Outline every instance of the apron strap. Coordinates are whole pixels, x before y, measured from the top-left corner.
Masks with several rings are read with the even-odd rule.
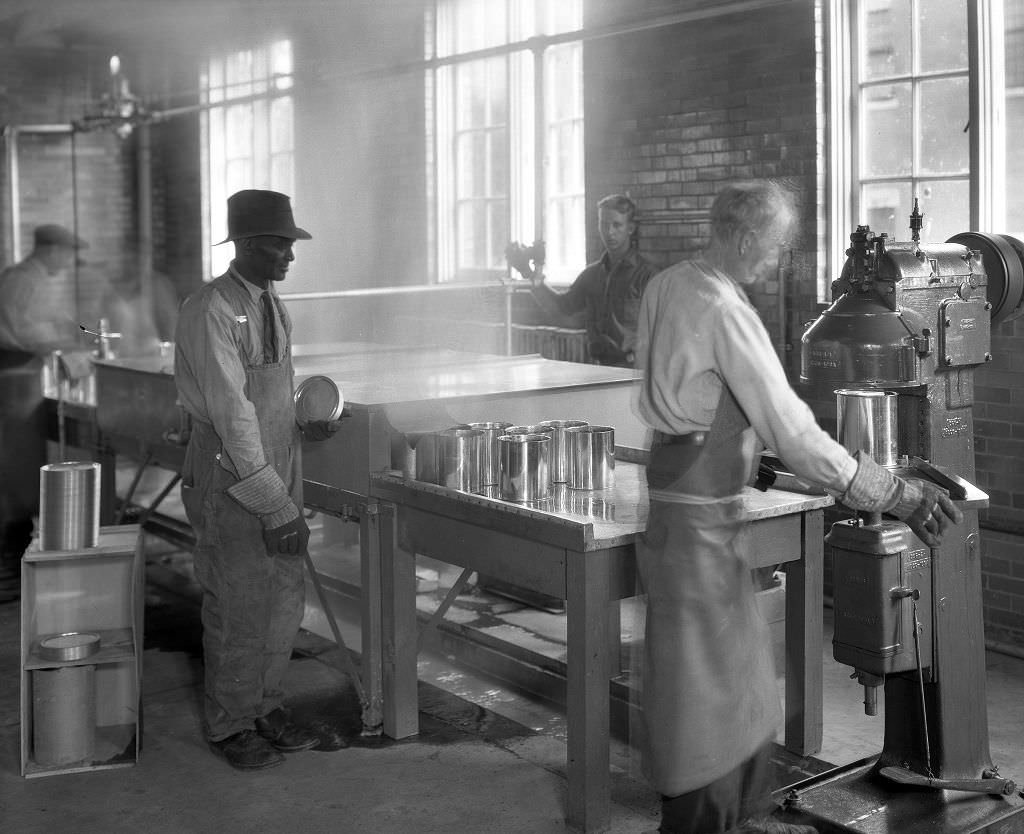
[[[749,470],[745,469],[741,462],[743,454],[740,438],[750,423],[724,380],[715,416],[703,442],[699,445],[654,444],[647,471],[648,485],[650,489],[698,493],[713,497],[735,494],[744,485],[753,481],[759,469],[760,452],[753,454]]]
[[[731,443],[751,425],[728,385],[723,381],[722,388],[715,416],[711,425],[704,443],[705,447],[715,447],[727,442]]]

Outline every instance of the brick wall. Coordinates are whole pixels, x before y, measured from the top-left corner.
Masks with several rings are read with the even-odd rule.
[[[153,268],[167,277],[179,296],[184,297],[202,281],[202,228],[199,222],[201,199],[200,169],[197,161],[200,155],[199,120],[195,117],[180,117],[150,126],[152,206]]]
[[[134,205],[130,187],[132,176],[130,146],[110,133],[45,133],[19,129],[18,148],[20,229],[20,254],[24,258],[32,249],[32,228],[43,223],[59,223],[75,230],[89,244],[75,273],[69,277],[66,292],[56,303],[74,306],[81,321],[92,322],[102,314],[104,296],[108,292],[113,263],[134,231]],[[97,96],[97,81],[106,71],[107,55],[94,50],[6,46],[0,53],[0,125],[22,128],[43,125],[66,125],[83,116]],[[3,264],[11,262],[15,246],[10,238],[11,209],[6,167],[0,172],[2,233],[0,240]]]
[[[809,3],[791,4],[690,21],[589,42],[585,49],[586,166],[588,203],[611,191],[626,191],[637,201],[642,221],[641,249],[663,267],[691,255],[705,244],[709,233],[708,210],[721,184],[738,179],[775,177],[793,188],[804,217],[801,239],[810,242],[785,263],[786,282],[781,301],[779,280],[769,280],[751,294],[773,338],[780,343],[793,342],[794,324],[806,319],[814,305],[815,281],[816,149],[814,25]],[[598,1],[590,6],[591,25],[615,23],[625,6]],[[629,6],[630,16],[638,18],[644,13],[636,6]],[[647,3],[651,13],[665,4]],[[599,242],[592,238],[591,247],[599,252]]]
[[[976,377],[975,438],[977,484],[990,495],[990,507],[979,515],[982,526],[984,599],[987,633],[996,639],[1024,645],[1024,317],[1000,324],[993,330],[992,349],[993,361],[980,369]]]

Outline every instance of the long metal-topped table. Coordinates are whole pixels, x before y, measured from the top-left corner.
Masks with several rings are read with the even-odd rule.
[[[360,575],[362,618],[363,679],[369,702],[367,723],[373,723],[380,713],[382,619],[378,601],[381,597],[377,500],[371,493],[372,473],[400,468],[414,474],[412,439],[459,424],[487,421],[503,421],[526,424],[545,419],[577,419],[616,426],[616,433],[638,447],[644,440],[644,429],[631,411],[639,374],[633,370],[548,360],[533,355],[501,357],[444,350],[414,351],[351,355],[335,359],[321,356],[296,364],[297,381],[319,373],[332,378],[341,390],[350,414],[337,434],[323,443],[303,445],[304,499],[306,506],[359,523]],[[317,562],[318,571],[331,576],[330,556]],[[307,618],[315,630],[315,618]]]
[[[370,496],[378,500],[383,627],[383,717],[385,734],[398,739],[418,733],[417,678],[418,625],[415,595],[415,555],[421,554],[567,600],[566,708],[567,720],[568,825],[586,832],[604,831],[609,821],[609,711],[610,647],[621,638],[612,628],[609,605],[638,594],[633,544],[645,528],[648,506],[643,466],[619,460],[611,489],[586,493],[562,489],[551,499],[528,506],[461,492],[393,473],[371,474]],[[749,523],[744,532],[753,567],[786,565],[785,746],[801,756],[819,751],[822,737],[822,578],[824,509],[834,502],[829,496],[746,489],[744,496]]]
[[[406,466],[413,452],[409,439],[463,423],[502,420],[530,424],[543,419],[577,419],[616,426],[617,442],[639,447],[644,443],[644,430],[631,411],[639,374],[633,370],[550,360],[534,355],[500,356],[426,347],[401,347],[360,341],[294,348],[296,384],[313,375],[329,376],[342,391],[349,414],[336,434],[324,442],[303,444],[304,501],[307,507],[358,524],[364,684],[370,696],[369,723],[379,711],[380,610],[374,601],[380,599],[376,499],[370,496],[370,473]],[[184,432],[173,379],[173,356],[96,361],[96,426],[105,448],[178,471],[183,457]],[[347,594],[347,586],[335,579],[340,570],[341,546],[335,555],[326,547],[317,555],[316,566],[329,596]],[[320,615],[318,598],[308,595],[306,626],[328,638],[331,634]]]

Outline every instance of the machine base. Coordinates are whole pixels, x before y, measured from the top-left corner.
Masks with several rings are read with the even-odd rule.
[[[1007,796],[1002,796],[901,786],[874,773],[875,757],[832,770],[779,791],[776,795],[785,805],[774,817],[780,821],[812,825],[822,834],[982,834],[1024,834],[1024,795],[1020,792]]]

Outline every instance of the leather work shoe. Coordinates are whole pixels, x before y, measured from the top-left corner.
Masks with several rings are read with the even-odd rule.
[[[211,747],[225,758],[229,764],[238,769],[249,770],[266,768],[278,765],[284,762],[284,757],[265,740],[253,730],[243,730],[222,740],[210,742]]]
[[[255,724],[257,733],[279,751],[286,752],[296,752],[311,749],[319,743],[319,737],[309,731],[292,724],[283,709],[279,708],[274,710],[264,717],[256,719]]]

